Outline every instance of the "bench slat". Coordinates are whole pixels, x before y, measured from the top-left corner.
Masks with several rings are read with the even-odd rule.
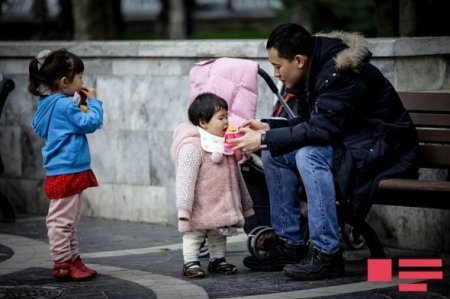
[[[404,106],[407,110],[411,112],[415,111],[432,112],[450,113],[450,93],[442,92],[437,93],[431,92],[398,92],[399,95],[402,101]]]
[[[402,190],[379,190],[378,195],[374,203],[375,204],[391,205],[395,206],[416,207],[428,208],[445,209],[450,210],[450,192],[436,192],[420,190],[411,192]]]
[[[410,207],[418,207],[429,208],[446,209],[450,210],[450,182],[446,181],[428,181],[408,179],[386,179],[379,182],[377,196],[374,203],[377,204],[401,206]]]
[[[444,129],[422,128],[417,128],[419,142],[431,143],[450,144],[450,130],[448,129]]]
[[[450,168],[450,146],[432,145],[420,145],[419,151],[420,157],[419,166],[427,168]]]
[[[410,112],[410,115],[413,121],[416,126],[426,126],[437,127],[450,128],[450,114],[440,114],[424,113],[420,113]]]
[[[381,180],[378,186],[379,189],[388,190],[392,190],[415,191],[422,191],[424,190],[436,192],[448,192],[449,198],[450,201],[450,181],[430,181],[410,179],[385,179]]]

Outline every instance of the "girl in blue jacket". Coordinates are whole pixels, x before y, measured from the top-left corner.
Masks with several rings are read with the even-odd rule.
[[[77,234],[81,215],[81,192],[86,188],[98,186],[97,180],[94,173],[91,169],[91,158],[86,134],[94,132],[101,127],[103,120],[102,102],[96,98],[96,92],[95,88],[83,87],[82,75],[84,70],[84,64],[80,58],[64,49],[54,51],[46,50],[40,52],[29,64],[29,92],[39,97],[39,103],[32,122],[33,129],[37,135],[45,139],[45,144],[42,149],[43,163],[47,175],[45,181],[44,188],[46,195],[50,200],[49,209],[46,222],[51,253],[54,260],[53,275],[59,279],[82,280],[88,279],[96,275],[96,271],[87,267],[82,261],[79,254]]]

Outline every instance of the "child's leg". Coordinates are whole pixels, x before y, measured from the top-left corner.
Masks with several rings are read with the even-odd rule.
[[[56,200],[50,200],[49,211],[46,219],[46,223],[48,230],[48,235],[51,253],[55,262],[59,263],[66,262],[70,262],[72,258],[71,244],[73,231],[77,215],[77,209],[79,198],[79,194],[77,194],[72,196]]]
[[[205,238],[207,232],[203,230],[198,230],[196,231],[187,232],[183,234],[183,255],[184,261],[182,273],[184,276],[192,278],[199,278],[205,276],[205,272],[200,266],[200,262],[198,261],[199,249],[201,244]]]
[[[206,236],[206,232],[203,230],[198,230],[194,231],[186,232],[183,235],[183,253],[184,263],[186,263],[192,261],[198,261],[199,248]]]
[[[72,255],[72,259],[75,260],[79,255],[78,229],[79,227],[81,216],[81,208],[82,202],[81,193],[80,193],[77,199],[76,208],[75,212],[74,210],[75,216],[74,223],[70,240],[70,243]]]
[[[76,236],[81,213],[80,209],[81,199],[80,194],[76,194],[65,198],[50,201],[49,211],[47,216],[46,223],[48,230],[49,243],[52,255],[55,262],[53,269],[53,274],[56,278],[63,279],[69,278],[73,280],[83,280],[91,278],[94,274],[81,268],[78,264],[72,261],[73,257],[72,246],[78,255],[78,242]]]
[[[221,234],[216,230],[208,230],[208,240],[209,244],[210,258],[208,267],[208,271],[211,272],[223,274],[232,274],[237,272],[237,267],[227,262],[225,258],[226,246],[226,237]]]
[[[217,230],[213,229],[214,230],[208,230],[207,235],[208,233],[208,243],[210,255],[210,260],[216,259],[223,258],[225,257],[226,247],[226,236],[219,234]]]
[[[78,230],[81,218],[81,214],[82,200],[81,193],[80,193],[77,201],[78,201],[76,208],[76,214],[74,224],[70,241],[71,250],[72,254],[72,264],[76,267],[85,272],[91,273],[93,275],[97,275],[97,271],[93,269],[86,266],[81,259],[79,252]]]

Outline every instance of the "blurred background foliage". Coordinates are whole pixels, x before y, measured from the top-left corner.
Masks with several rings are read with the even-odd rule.
[[[377,27],[375,15],[375,0],[361,0],[357,1],[351,0],[342,0],[338,1],[326,0],[304,0],[300,1],[292,0],[283,0],[285,9],[279,11],[277,19],[281,22],[285,20],[301,24],[313,32],[328,32],[334,30],[338,30],[360,32],[367,36],[373,37],[377,35]]]
[[[447,0],[274,0],[48,0],[0,0],[0,40],[142,40],[165,39],[239,39],[266,38],[270,32],[277,24],[285,22],[295,22],[303,25],[312,32],[327,32],[333,30],[356,31],[368,37],[420,36],[450,35],[450,27],[447,20]]]

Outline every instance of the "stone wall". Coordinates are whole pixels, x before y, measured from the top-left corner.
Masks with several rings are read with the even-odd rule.
[[[100,187],[87,190],[84,194],[84,215],[126,220],[176,224],[176,213],[174,199],[174,177],[173,166],[169,154],[173,128],[179,123],[187,119],[186,112],[189,102],[188,73],[195,62],[214,57],[235,57],[255,60],[271,75],[272,69],[266,58],[266,52],[263,40],[239,40],[234,41],[166,41],[132,42],[0,42],[0,78],[11,78],[16,82],[16,88],[9,96],[0,119],[0,147],[6,169],[0,177],[0,189],[14,204],[17,211],[42,215],[46,213],[48,201],[43,194],[42,188],[44,175],[40,150],[44,142],[35,136],[30,125],[32,117],[37,105],[37,99],[27,92],[28,64],[31,58],[43,49],[56,49],[64,47],[80,56],[85,63],[85,84],[97,88],[98,97],[104,101],[105,119],[102,129],[89,136],[94,170],[100,182]],[[370,47],[373,54],[373,63],[381,69],[398,90],[435,90],[450,89],[448,53],[450,53],[450,37],[433,38],[369,39]],[[420,222],[416,230],[425,231],[419,226],[434,227],[448,227],[448,211],[417,211],[406,211],[402,208],[382,221],[376,220],[386,214],[384,207],[376,207],[370,218],[376,223],[393,223],[387,232],[383,226],[383,240],[392,246],[414,247],[417,243],[421,247],[450,251],[450,241],[444,230],[430,247],[422,242],[403,240],[399,237],[391,238],[392,232],[402,234],[396,219],[403,213],[408,213],[408,229]],[[269,116],[274,98],[266,84],[260,77],[257,117]],[[424,222],[414,221],[419,216]],[[426,237],[430,233],[426,227]]]

